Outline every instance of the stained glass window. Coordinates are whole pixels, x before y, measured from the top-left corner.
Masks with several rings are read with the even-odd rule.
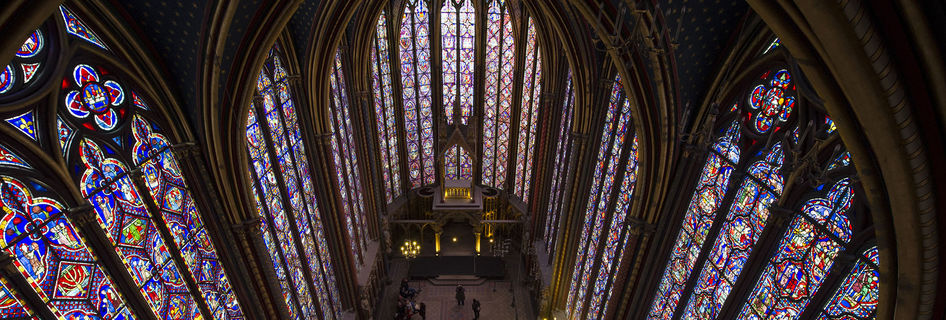
[[[613,221],[608,218],[610,216],[608,206],[613,196],[614,184],[620,171],[620,162],[625,150],[624,143],[629,138],[635,139],[633,133],[628,134],[630,123],[630,102],[624,95],[620,77],[616,77],[612,89],[608,112],[605,117],[591,189],[583,221],[576,262],[572,276],[571,289],[567,301],[567,311],[570,318],[579,318],[585,311],[584,302],[590,286],[597,286],[594,277],[598,274],[594,268],[597,255],[601,249],[599,245],[610,245],[601,241],[603,230],[610,230],[605,226],[610,222],[620,233],[625,212],[617,214],[621,221]],[[628,191],[620,195],[629,197],[636,173],[636,148],[632,146],[629,152],[635,159],[629,159],[631,174],[626,176],[628,182],[626,188],[622,184],[621,191]],[[611,247],[611,257],[601,257],[603,264],[610,265],[614,262],[614,251],[617,247]],[[592,292],[592,296],[596,295],[599,308],[604,287],[599,291]],[[610,269],[600,277],[606,282]]]
[[[169,148],[171,144],[165,136],[153,130],[153,125],[140,116],[135,115],[132,122],[134,163],[143,170],[147,188],[152,200],[160,210],[163,221],[167,226],[175,243],[180,250],[188,269],[195,279],[207,304],[215,319],[242,318],[243,314],[234,295],[229,281],[225,274],[199,214],[195,201],[184,180],[175,156]]]
[[[472,159],[468,151],[464,148],[457,145],[448,148],[444,156],[445,159],[444,178],[448,180],[456,180],[460,179],[467,180],[472,180]]]
[[[526,40],[525,72],[522,87],[522,95],[519,126],[515,182],[514,193],[524,202],[528,202],[529,198],[530,184],[532,172],[534,144],[535,144],[539,110],[539,103],[541,91],[541,55],[536,44],[537,40],[535,27],[530,17],[528,24],[528,30]]]
[[[63,81],[64,101],[59,114],[60,135],[70,130],[62,122],[75,124],[91,134],[81,137],[67,137],[75,145],[67,149],[78,148],[78,154],[70,157],[82,195],[90,201],[95,209],[97,220],[157,317],[176,315],[187,318],[202,317],[195,301],[197,293],[215,315],[238,317],[243,316],[208,237],[204,231],[195,205],[190,197],[172,156],[166,152],[168,142],[152,136],[151,125],[135,113],[141,112],[142,98],[131,90],[113,73],[106,72],[104,67],[78,63]],[[128,158],[147,172],[151,181],[145,181],[150,196],[143,199],[140,188],[127,173],[131,171]],[[185,253],[181,266],[174,261],[179,252]],[[193,292],[188,283],[198,284],[200,292]],[[133,149],[125,139],[132,136]],[[138,122],[130,126],[119,126],[127,122]],[[150,192],[171,192],[164,195]]]
[[[659,284],[648,318],[653,319],[671,319],[675,307],[680,300],[684,286],[695,265],[697,256],[716,215],[717,210],[726,192],[735,165],[739,162],[740,150],[738,143],[740,138],[739,122],[732,122],[713,146],[703,168],[683,221],[683,225],[670,252],[670,257]]]
[[[769,206],[780,197],[783,186],[782,176],[779,172],[784,158],[781,143],[776,143],[766,154],[764,158],[752,164],[748,169],[749,174],[736,192],[735,197],[711,250],[684,312],[683,319],[716,319],[732,288],[747,262],[750,254],[765,227],[769,212]]]
[[[355,147],[354,132],[352,126],[345,80],[342,68],[341,52],[340,50],[335,54],[334,67],[330,79],[333,106],[331,110],[334,133],[331,142],[337,181],[340,190],[346,225],[350,241],[351,249],[357,261],[363,263],[363,255],[367,247],[367,229],[365,220],[363,192],[361,184]]]
[[[879,272],[877,268],[879,261],[879,254],[876,246],[865,251],[861,259],[844,279],[840,286],[825,306],[818,319],[873,319],[879,296]]]
[[[561,113],[562,115],[560,124],[559,138],[555,147],[553,175],[552,177],[551,198],[549,208],[549,212],[546,216],[544,233],[544,237],[547,253],[551,256],[557,243],[556,233],[559,220],[563,210],[565,189],[567,177],[571,175],[570,156],[570,152],[571,140],[570,135],[574,98],[574,91],[571,79],[571,73],[569,72],[566,87],[565,101]]]
[[[108,49],[104,43],[90,28],[68,9],[64,6],[60,6],[59,8],[65,23],[66,31],[70,34],[89,42],[90,43],[103,49]]]
[[[4,232],[0,244],[5,252],[14,258],[13,264],[55,316],[62,319],[91,315],[98,319],[127,319],[134,318],[130,310],[125,306],[124,297],[117,291],[102,265],[88,248],[85,240],[65,214],[65,207],[58,201],[48,197],[34,195],[34,188],[16,178],[0,175],[0,197],[4,213],[0,226]],[[4,280],[4,294],[0,315],[25,315],[21,300],[8,289],[8,283]]]
[[[629,154],[622,184],[618,196],[610,226],[602,253],[601,262],[589,305],[588,319],[603,317],[603,313],[608,302],[602,302],[611,300],[617,269],[621,264],[624,252],[630,238],[628,234],[627,214],[631,209],[630,205],[637,177],[637,160],[638,140],[635,135]]]
[[[779,38],[775,38],[768,46],[765,50],[764,49],[763,55],[766,54],[772,50],[776,48],[781,46],[780,40]]]
[[[2,176],[2,195],[5,215],[0,225],[6,232],[0,247],[15,257],[14,265],[33,289],[19,292],[47,303],[40,315],[50,314],[63,319],[125,319],[134,318],[107,272],[125,272],[138,291],[124,294],[140,295],[156,318],[195,319],[241,319],[243,315],[216,251],[170,147],[170,143],[152,119],[145,101],[121,76],[122,68],[85,62],[68,64],[54,82],[60,90],[53,104],[38,103],[22,108],[5,122],[59,157],[75,179],[79,192],[91,205],[92,228],[100,229],[105,241],[91,248],[66,213],[67,209],[39,179]],[[30,34],[15,54],[12,71],[0,76],[0,80],[13,82],[0,96],[10,99],[15,92],[51,77],[43,63],[52,58],[68,62],[71,58],[51,54],[61,41],[50,26],[64,26],[71,39],[107,50],[107,46],[86,23],[63,5],[52,20],[63,19],[63,24],[49,22]],[[30,170],[28,163],[5,147],[0,147],[0,165]],[[117,265],[103,265],[94,254],[96,249],[107,250],[105,255],[122,259]],[[203,305],[211,312],[203,315]],[[56,132],[50,138],[44,132]]]
[[[0,319],[38,319],[24,301],[20,295],[9,283],[5,278],[0,277]]]
[[[797,319],[805,309],[813,296],[819,289],[838,254],[852,237],[852,231],[848,213],[854,201],[854,195],[851,179],[845,178],[833,185],[825,197],[813,198],[803,205],[800,213],[792,221],[774,256],[769,261],[743,307],[739,319]]]
[[[50,45],[47,35],[46,28],[41,27],[29,34],[15,54],[11,62],[4,67],[0,73],[0,97],[6,97],[22,91],[25,88],[37,83],[38,76],[45,72],[45,63],[51,49],[48,48]],[[35,131],[27,133],[23,130],[24,127],[11,123],[16,127],[28,135],[34,140],[36,140]]]
[[[446,0],[441,9],[441,30],[443,69],[443,96],[444,116],[447,124],[453,124],[457,117],[462,125],[467,125],[472,112],[473,98],[474,55],[474,41],[476,32],[475,15],[475,10],[471,0]],[[455,115],[455,109],[460,113]]]
[[[376,35],[372,49],[371,61],[372,75],[372,83],[374,94],[375,119],[377,124],[378,146],[381,164],[382,177],[384,181],[386,204],[390,202],[399,195],[401,187],[398,148],[398,133],[396,128],[395,117],[396,112],[394,104],[392,87],[385,13],[383,11],[376,25]]]
[[[298,318],[312,318],[319,314],[327,318],[340,318],[340,304],[331,261],[328,251],[305,149],[293,101],[290,93],[288,74],[279,58],[278,47],[273,50],[258,78],[257,85],[258,98],[249,111],[247,121],[247,145],[253,169],[249,172],[255,182],[254,191],[259,202],[257,208],[262,220],[263,237],[273,262],[291,316]]]
[[[761,76],[762,82],[755,86],[748,97],[749,115],[751,118],[751,127],[756,133],[763,134],[769,132],[774,126],[776,132],[779,129],[781,124],[787,122],[792,114],[794,106],[795,98],[792,94],[795,89],[795,85],[790,74],[787,70],[782,69],[774,72],[770,71],[766,72]]]
[[[512,18],[504,1],[491,1],[489,5],[486,16],[487,29],[486,44],[486,70],[485,88],[486,92],[484,104],[483,129],[482,184],[494,187],[501,187],[505,183],[509,149],[510,124],[515,56],[515,47],[513,39],[513,33]]]
[[[145,205],[144,200],[129,176],[127,166],[118,159],[107,157],[100,145],[93,140],[82,139],[79,152],[84,170],[80,184],[83,196],[90,200],[95,209],[99,223],[125,264],[156,316],[164,317],[170,314],[180,314],[187,318],[199,318],[199,312],[196,308],[194,297],[187,287],[179,268],[174,262],[164,239],[159,234],[158,226]]]
[[[429,11],[425,0],[414,0],[406,2],[400,28],[399,49],[404,115],[404,123],[409,176],[412,187],[419,187],[423,185],[434,183],[435,179],[433,137],[433,122],[431,106],[431,75],[429,36]]]

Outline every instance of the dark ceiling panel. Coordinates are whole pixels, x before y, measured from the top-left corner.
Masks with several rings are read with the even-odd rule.
[[[748,5],[743,1],[725,0],[660,0],[660,9],[663,13],[667,24],[674,33],[679,32],[677,39],[678,46],[675,51],[675,56],[680,84],[681,104],[694,106],[702,102],[706,89],[718,69],[722,51],[731,37],[736,31],[738,24],[749,9]],[[685,7],[686,11],[681,18],[681,11]]]
[[[289,28],[296,51],[296,56],[304,61],[299,61],[299,63],[305,63],[305,53],[308,48],[311,30],[319,4],[319,0],[306,0],[298,9],[289,22]]]
[[[196,123],[196,100],[198,61],[198,49],[200,45],[202,28],[207,7],[207,1],[159,1],[137,0],[123,0],[119,2],[145,35],[151,42],[170,73],[172,81],[168,84],[180,94],[186,115],[192,123]]]

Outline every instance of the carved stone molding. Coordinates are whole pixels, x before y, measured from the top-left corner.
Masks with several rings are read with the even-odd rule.
[[[86,204],[79,206],[70,208],[66,211],[70,221],[78,227],[87,227],[97,223],[94,211],[92,206],[88,204]]]

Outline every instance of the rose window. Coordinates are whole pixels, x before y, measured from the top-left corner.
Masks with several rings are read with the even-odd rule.
[[[106,131],[114,129],[125,111],[120,107],[124,101],[124,91],[118,83],[112,80],[100,81],[100,75],[93,67],[80,63],[73,71],[73,80],[78,89],[67,93],[65,99],[66,108],[72,116],[81,119],[91,117],[94,121],[95,126]],[[90,122],[82,125],[94,130]]]
[[[778,127],[780,123],[788,122],[796,99],[785,91],[792,90],[793,92],[795,88],[791,81],[791,76],[788,71],[783,69],[775,73],[769,82],[769,85],[761,84],[757,85],[752,91],[749,97],[749,114],[751,117],[754,131],[761,134],[766,133],[773,127]],[[763,79],[767,77],[769,73],[765,73]]]

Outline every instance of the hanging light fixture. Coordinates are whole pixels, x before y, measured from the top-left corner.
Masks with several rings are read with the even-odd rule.
[[[402,245],[400,249],[405,258],[409,260],[415,258],[419,255],[421,248],[417,241],[409,240],[405,240],[404,244]]]

